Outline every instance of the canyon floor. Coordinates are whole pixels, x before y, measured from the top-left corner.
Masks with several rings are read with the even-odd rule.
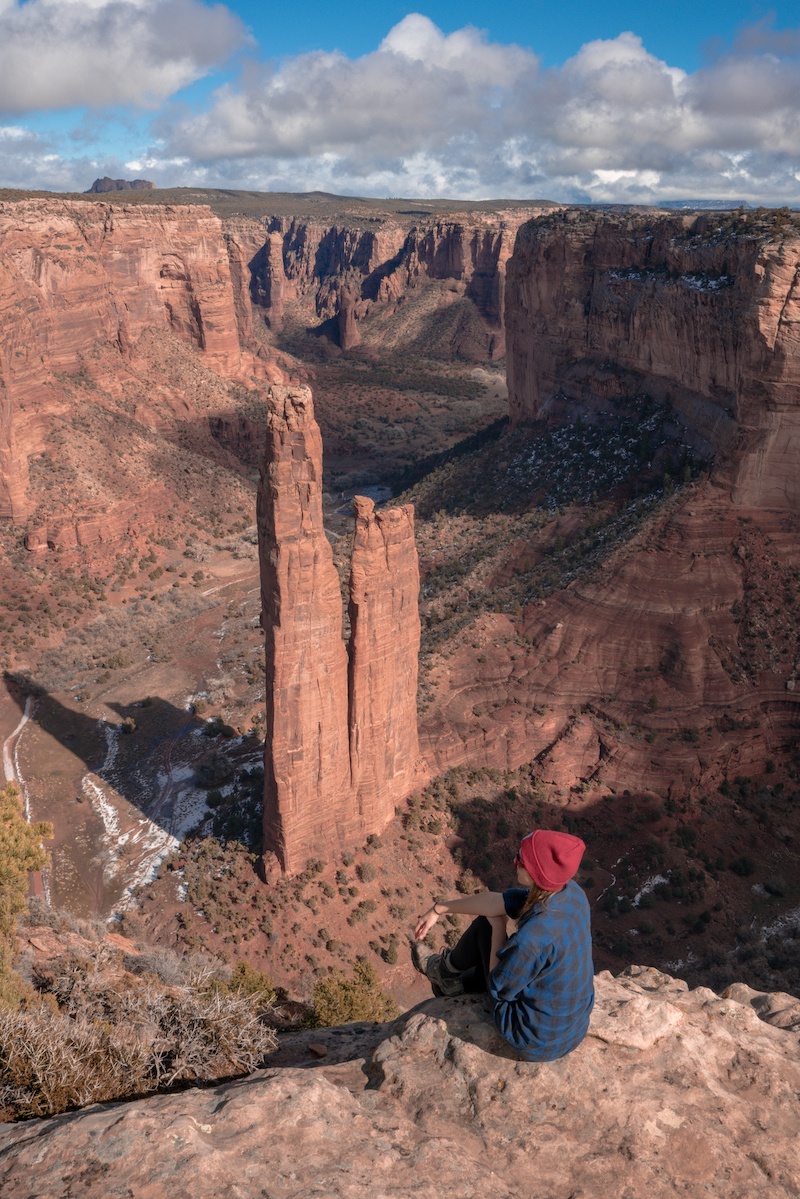
[[[739,979],[767,989],[799,990],[796,961],[800,903],[793,847],[799,837],[795,745],[763,727],[770,757],[748,762],[755,716],[737,710],[710,720],[662,708],[654,680],[629,697],[609,695],[593,706],[574,697],[566,728],[540,680],[533,695],[521,669],[530,654],[543,658],[525,622],[581,585],[591,593],[633,544],[684,536],[685,509],[716,505],[713,488],[658,409],[636,422],[625,409],[592,430],[571,423],[510,435],[499,422],[503,389],[496,369],[447,367],[429,431],[427,461],[419,466],[391,453],[380,435],[409,403],[407,389],[392,390],[384,367],[379,390],[360,384],[366,367],[337,358],[316,387],[321,425],[339,429],[339,451],[328,455],[327,528],[342,564],[347,558],[353,473],[380,499],[406,481],[417,508],[423,587],[420,705],[422,734],[435,742],[442,713],[466,693],[459,728],[490,743],[520,700],[542,726],[542,754],[523,765],[447,765],[378,839],[334,860],[321,850],[298,878],[259,879],[263,657],[254,530],[237,506],[206,528],[163,519],[111,573],[78,571],[66,552],[45,571],[25,549],[8,547],[22,616],[47,594],[67,626],[57,648],[34,641],[9,666],[0,708],[5,751],[34,818],[53,820],[52,866],[35,885],[56,905],[80,915],[115,916],[128,937],[253,963],[295,998],[307,999],[314,981],[366,955],[403,1007],[423,999],[427,988],[410,967],[407,938],[417,915],[437,895],[510,884],[515,843],[535,823],[581,834],[589,848],[580,877],[593,905],[597,968],[646,963],[719,988]],[[749,622],[768,612],[772,647],[781,630],[791,639],[795,616],[792,580],[781,592],[765,584],[770,546],[779,535],[719,506],[722,543],[745,541],[765,592],[749,595]],[[661,789],[605,785],[597,773],[596,727],[630,754],[646,753],[664,764]],[[735,763],[737,737],[746,748],[741,764],[715,786],[702,777],[682,783],[676,763],[718,757],[723,744]],[[478,435],[451,448],[459,429],[450,406],[465,402]],[[464,922],[454,917],[436,932],[452,942]],[[676,483],[663,481],[667,458],[683,471]],[[238,475],[237,492],[255,487]]]

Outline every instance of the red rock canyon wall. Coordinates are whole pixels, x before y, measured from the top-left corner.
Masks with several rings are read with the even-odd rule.
[[[263,309],[272,328],[281,327],[288,304],[300,304],[322,320],[338,317],[340,343],[345,350],[361,340],[358,327],[382,309],[392,310],[432,283],[442,284],[445,305],[463,296],[471,300],[485,325],[485,335],[471,349],[477,357],[498,359],[505,353],[504,316],[505,274],[519,224],[540,210],[530,208],[496,217],[483,215],[467,220],[434,220],[409,229],[389,219],[374,229],[319,224],[294,218],[273,218],[268,224],[268,238],[251,260],[253,301]]]
[[[800,508],[800,473],[796,468],[800,446],[800,234],[795,226],[771,219],[746,225],[719,215],[599,215],[567,210],[522,226],[508,273],[507,314],[509,396],[512,421],[520,422],[544,416],[556,396],[588,400],[645,391],[671,401],[706,447],[717,454],[717,477],[728,484],[737,506]]]
[[[496,613],[479,618],[436,674],[440,692],[420,725],[420,746],[433,771],[464,763],[514,768],[533,759],[542,778],[585,802],[628,787],[681,797],[713,793],[723,778],[762,771],[770,758],[793,753],[800,716],[797,687],[800,665],[793,581],[800,563],[800,228],[781,214],[617,215],[567,210],[522,226],[508,271],[506,314],[511,415],[517,424],[544,418],[569,419],[611,409],[613,397],[647,393],[672,403],[714,463],[710,474],[681,489],[632,539],[610,546],[601,571],[590,573],[512,616]]]
[[[77,376],[118,396],[126,384],[140,385],[142,420],[152,424],[145,410],[150,399],[161,400],[176,413],[192,412],[191,388],[169,396],[162,378],[148,375],[153,363],[143,363],[139,343],[144,334],[168,335],[196,350],[204,367],[225,379],[279,380],[282,376],[258,354],[249,337],[252,331],[248,271],[236,239],[224,239],[221,220],[204,207],[169,207],[43,200],[0,203],[0,317],[4,331],[0,347],[0,517],[23,523],[32,509],[28,493],[30,456],[42,452],[53,418],[70,413],[69,385]]]

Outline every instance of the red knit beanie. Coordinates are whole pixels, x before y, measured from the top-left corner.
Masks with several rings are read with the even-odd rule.
[[[581,838],[565,833],[546,830],[536,830],[522,840],[518,854],[519,860],[536,885],[548,891],[557,891],[571,879],[577,870],[586,847]]]

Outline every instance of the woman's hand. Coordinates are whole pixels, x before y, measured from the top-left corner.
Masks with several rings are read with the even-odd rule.
[[[435,904],[419,919],[414,931],[414,936],[416,941],[424,940],[428,933],[439,919],[439,917],[435,910]]]

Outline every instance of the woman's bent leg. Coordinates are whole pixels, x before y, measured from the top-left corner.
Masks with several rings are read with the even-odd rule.
[[[478,993],[488,990],[488,981],[492,934],[491,924],[485,917],[479,916],[473,921],[455,946],[446,953],[444,963],[447,969],[461,974],[461,980],[467,993]]]

